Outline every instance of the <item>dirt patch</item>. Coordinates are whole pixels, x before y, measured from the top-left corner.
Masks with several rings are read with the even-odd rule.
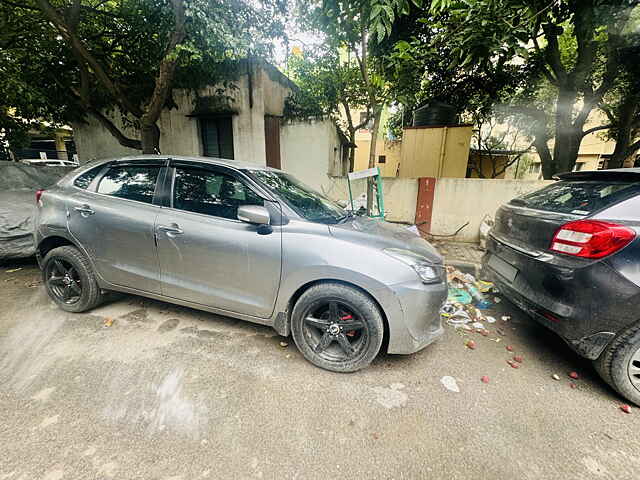
[[[160,333],[165,333],[174,330],[179,325],[180,321],[179,319],[173,318],[165,321],[158,327],[157,331]]]

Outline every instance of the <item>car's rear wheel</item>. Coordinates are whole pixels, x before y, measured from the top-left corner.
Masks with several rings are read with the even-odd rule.
[[[594,363],[596,369],[603,379],[619,393],[640,407],[640,322],[621,333],[617,336]]]
[[[43,263],[43,281],[48,294],[60,308],[67,311],[78,313],[94,308],[101,302],[103,297],[90,263],[86,256],[73,246],[63,246],[51,250],[45,257]]]
[[[382,344],[384,333],[384,323],[381,313],[373,300],[358,289],[338,283],[324,283],[313,286],[304,292],[296,303],[292,313],[292,332],[295,343],[305,358],[318,367],[337,372],[353,372],[368,366],[378,353]]]

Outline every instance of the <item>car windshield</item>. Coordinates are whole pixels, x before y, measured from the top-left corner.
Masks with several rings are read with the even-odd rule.
[[[350,215],[336,203],[307,186],[291,175],[281,172],[266,170],[252,170],[250,173],[258,179],[261,183],[274,192],[281,198],[299,215],[305,219],[314,222],[331,224],[340,222]]]

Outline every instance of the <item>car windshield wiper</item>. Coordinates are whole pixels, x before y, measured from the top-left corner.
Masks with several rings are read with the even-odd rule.
[[[347,213],[337,219],[337,223],[343,223],[350,219],[354,218],[355,217],[352,211],[347,211]]]

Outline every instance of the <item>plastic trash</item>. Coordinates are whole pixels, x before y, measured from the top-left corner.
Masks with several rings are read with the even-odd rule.
[[[484,310],[488,309],[492,306],[491,302],[484,300],[481,301],[476,304],[476,305],[479,309]]]
[[[619,409],[628,414],[632,413],[631,412],[631,408],[629,405],[626,404],[620,405]]]
[[[555,374],[553,374],[552,377],[554,380],[559,381],[560,379],[559,375]]]
[[[448,301],[455,303],[460,303],[464,305],[472,303],[472,297],[469,292],[465,290],[460,288],[450,287],[448,290]]]
[[[282,340],[279,344],[282,348],[283,346],[283,348],[288,346],[288,343],[283,341]]]
[[[490,316],[486,316],[486,321],[489,323],[495,323],[496,321],[496,319],[495,318]]]
[[[448,390],[457,393],[461,392],[460,391],[455,378],[451,376],[443,376],[440,380],[443,386]]]
[[[474,328],[479,329],[485,329],[485,325],[479,322],[475,322],[470,325]]]
[[[476,282],[477,287],[481,293],[486,293],[490,292],[493,287],[494,289],[494,285],[492,282],[479,280],[481,281]]]

